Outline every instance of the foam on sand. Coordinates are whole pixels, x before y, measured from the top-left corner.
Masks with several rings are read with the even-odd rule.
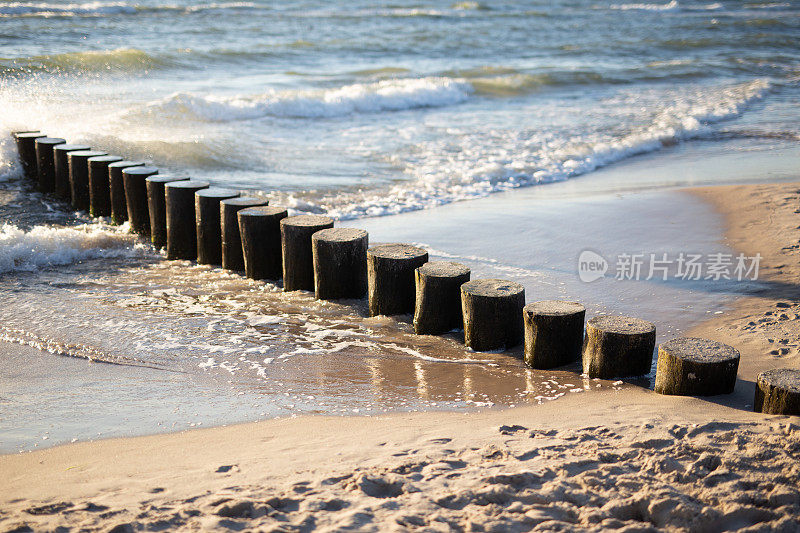
[[[0,228],[0,274],[15,271],[33,271],[51,266],[72,264],[76,262],[90,259],[145,256],[150,249],[144,245],[137,243],[134,236],[125,232],[124,227],[117,229],[100,224],[87,224],[71,227],[36,226],[26,232],[13,224],[3,224]]]

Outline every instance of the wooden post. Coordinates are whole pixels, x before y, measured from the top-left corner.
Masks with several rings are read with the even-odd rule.
[[[16,143],[21,164],[24,176],[30,179],[36,178],[38,173],[38,169],[35,144],[36,139],[46,137],[46,135],[37,131],[29,132],[15,132],[13,135]]]
[[[612,378],[644,375],[650,372],[657,329],[652,323],[640,319],[621,316],[605,316],[597,316],[587,322],[583,356],[583,372],[592,378],[608,379]]]
[[[445,261],[435,261],[426,263],[415,270],[416,302],[413,323],[415,334],[426,334],[433,335],[442,334],[452,330],[463,328],[460,287],[470,280],[471,270],[461,263]]]
[[[195,194],[195,203],[197,246],[197,264],[222,265],[221,209],[219,204],[223,200],[238,197],[240,193],[235,190],[215,187],[198,190]]]
[[[166,213],[165,184],[171,182],[188,180],[188,177],[178,177],[156,174],[146,177],[146,183],[148,210],[150,225],[150,236],[151,242],[156,249],[164,248],[167,244]]]
[[[46,193],[51,193],[55,191],[55,176],[54,147],[57,145],[65,144],[65,140],[60,138],[40,137],[35,140],[35,145],[39,186],[39,190]]]
[[[733,393],[740,357],[739,352],[732,347],[719,342],[698,338],[676,338],[664,343],[659,346],[654,390],[658,393],[668,395],[697,396],[708,396]]]
[[[388,316],[413,313],[415,304],[415,286],[414,273],[417,268],[428,262],[428,253],[424,249],[406,244],[390,243],[370,247],[367,252],[368,286],[369,312],[371,316],[384,315]]]
[[[94,150],[86,150],[82,151],[74,151],[68,152],[69,175],[71,195],[71,204],[74,209],[81,211],[88,212],[90,205],[88,173],[88,159],[94,157],[106,155],[106,152]]]
[[[111,216],[114,224],[121,225],[128,220],[127,206],[122,171],[127,168],[141,166],[145,166],[145,162],[123,161],[111,163],[108,168],[109,189],[111,204]]]
[[[284,218],[280,221],[282,248],[284,291],[307,290],[314,291],[314,277],[312,243],[312,235],[318,231],[333,227],[334,223],[332,218],[314,215],[301,215]]]
[[[243,209],[237,213],[242,243],[245,271],[247,278],[259,280],[263,279],[276,280],[282,278],[282,255],[280,221],[288,216],[287,210],[283,208],[262,206]]]
[[[498,279],[482,279],[467,282],[461,286],[461,298],[464,323],[464,344],[476,351],[487,351],[513,348],[523,341],[523,323],[522,310],[525,304],[525,291],[523,286],[515,282]]]
[[[800,416],[800,369],[779,368],[763,372],[757,376],[754,403],[754,410],[761,413]]]
[[[93,157],[88,159],[88,180],[89,184],[90,212],[91,216],[96,217],[106,217],[111,215],[111,203],[109,187],[108,170],[108,164],[121,161],[121,157],[109,155]]]
[[[368,234],[365,230],[353,228],[330,228],[318,231],[312,235],[312,251],[313,261],[315,298],[322,300],[351,299],[361,299],[367,292],[367,278],[366,255],[368,244]]]
[[[211,185],[207,181],[193,180],[186,180],[172,182],[165,184],[167,243],[167,259],[178,259],[195,260],[197,256],[197,243],[195,205],[195,193],[199,190],[207,188]]]
[[[71,202],[71,189],[69,175],[69,166],[68,153],[75,151],[81,151],[90,150],[89,145],[73,144],[62,144],[54,146],[54,191],[57,198],[64,201]]]
[[[222,267],[228,270],[239,272],[245,269],[240,232],[239,233],[238,212],[242,209],[267,205],[267,200],[250,197],[228,198],[220,202],[221,237],[222,259]]]
[[[125,168],[122,171],[123,183],[125,194],[128,217],[130,223],[131,231],[149,238],[150,230],[149,208],[147,197],[146,180],[148,176],[158,174],[158,169],[150,166],[134,166]]]
[[[523,309],[523,314],[525,329],[525,340],[524,359],[529,366],[536,369],[548,369],[563,366],[580,360],[584,333],[585,308],[581,303],[550,300],[537,302],[526,305]]]

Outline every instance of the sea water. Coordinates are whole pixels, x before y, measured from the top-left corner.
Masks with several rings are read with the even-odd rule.
[[[32,128],[157,165],[163,173],[193,176],[262,196],[297,213],[326,213],[347,224],[370,228],[372,240],[403,240],[428,245],[434,257],[466,261],[479,276],[510,277],[525,284],[529,301],[543,297],[581,299],[594,312],[627,312],[658,321],[661,336],[677,333],[721,307],[731,286],[642,283],[585,285],[576,282],[574,254],[581,246],[622,253],[646,241],[651,252],[720,251],[721,221],[697,204],[659,195],[621,202],[613,195],[621,189],[659,190],[696,181],[690,169],[703,167],[703,184],[725,179],[703,156],[672,171],[648,171],[653,157],[688,147],[735,147],[746,160],[750,151],[779,158],[797,156],[800,6],[793,2],[624,2],[581,0],[546,2],[200,2],[147,0],[139,2],[0,2],[0,217],[0,337],[7,348],[0,397],[0,449],[9,450],[99,435],[128,434],[303,413],[344,414],[518,404],[606,386],[569,371],[537,372],[525,369],[517,352],[478,355],[463,348],[456,333],[441,337],[414,337],[407,322],[367,318],[362,302],[319,303],[307,294],[281,294],[279,285],[250,281],[218,269],[171,261],[121,229],[77,215],[22,186],[11,130]],[[652,232],[652,215],[670,223]],[[771,179],[753,169],[746,179]],[[510,226],[502,214],[520,215]],[[627,220],[638,227],[619,232]]]

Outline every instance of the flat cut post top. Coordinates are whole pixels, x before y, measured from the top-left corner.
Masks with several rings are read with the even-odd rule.
[[[521,284],[507,280],[495,279],[481,279],[477,280],[473,280],[462,285],[462,292],[475,296],[488,297],[504,297],[522,293],[525,289]]]
[[[38,132],[29,132],[15,133],[14,136],[16,138],[41,138],[46,137],[46,135],[37,131]]]
[[[218,187],[211,187],[204,189],[200,190],[195,193],[197,196],[213,198],[219,198],[226,199],[230,198],[239,194],[239,192],[233,189],[222,188]]]
[[[142,175],[147,176],[155,173],[159,170],[155,167],[147,166],[132,166],[123,169],[123,174],[132,175]]]
[[[176,189],[193,189],[204,188],[209,186],[209,182],[200,180],[193,180],[189,179],[191,180],[173,181],[165,184],[165,188]]]
[[[425,264],[418,268],[420,275],[432,278],[443,278],[458,277],[470,274],[470,269],[466,266],[460,263],[447,261],[432,261]]]
[[[42,145],[40,144],[59,145],[65,143],[65,139],[59,138],[41,137],[36,138],[36,143]]]
[[[116,162],[108,164],[110,168],[121,168],[141,166],[146,166],[145,162],[137,161],[124,160]],[[58,150],[64,147],[57,147]]]
[[[69,152],[69,158],[84,158],[88,159],[94,157],[107,155],[107,153],[102,151],[92,150],[83,150],[79,151],[73,151]]]
[[[92,148],[88,145],[76,144],[59,144],[54,147],[54,150],[67,152],[74,151],[82,151],[89,150]]]
[[[286,208],[266,206],[257,206],[243,209],[238,212],[238,217],[257,217],[264,216],[269,217],[281,214],[287,212]]]
[[[156,174],[147,177],[146,180],[149,183],[169,183],[175,181],[184,180],[188,180],[188,177],[179,177],[168,175],[162,175]]]
[[[261,199],[253,197],[237,197],[235,198],[229,198],[222,201],[221,203],[225,205],[232,206],[249,207],[253,207],[267,204],[267,199]]]
[[[303,226],[315,226],[329,224],[335,222],[332,218],[324,216],[314,215],[297,215],[299,216],[288,217],[280,221],[282,225]]]
[[[577,302],[554,300],[546,300],[530,303],[524,307],[524,312],[533,315],[560,316],[565,316],[585,312],[585,307],[581,304]]]
[[[651,323],[641,319],[631,317],[602,315],[591,319],[587,324],[596,329],[609,333],[628,335],[637,335],[649,333],[655,331],[655,326]]]
[[[329,228],[327,229],[321,230],[313,234],[312,239],[330,242],[347,242],[361,239],[367,236],[367,232],[365,230],[354,228]]]
[[[368,250],[368,254],[381,258],[388,259],[409,259],[423,256],[427,254],[427,251],[421,248],[410,245],[397,243],[391,243],[374,246]]]
[[[718,342],[706,339],[689,337],[676,338],[661,344],[660,349],[679,359],[700,363],[712,363],[738,359],[740,355],[736,349],[728,345]]]
[[[780,368],[766,371],[759,374],[757,380],[760,382],[764,382],[774,387],[794,393],[800,393],[800,369]]]
[[[112,162],[121,161],[122,157],[117,156],[113,155],[102,155],[100,156],[96,156],[89,158],[89,162],[106,162],[110,163]]]

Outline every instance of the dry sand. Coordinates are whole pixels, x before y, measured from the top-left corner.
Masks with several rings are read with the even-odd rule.
[[[761,253],[765,289],[692,332],[739,347],[743,357],[735,395],[708,399],[665,397],[629,384],[616,390],[572,394],[544,405],[473,413],[422,413],[363,418],[318,417],[286,419],[164,435],[71,444],[37,452],[0,457],[0,528],[115,530],[214,529],[296,531],[312,530],[527,531],[621,530],[764,531],[796,531],[800,529],[800,430],[797,417],[766,416],[750,412],[755,374],[776,366],[797,366],[800,326],[797,282],[800,272],[797,262],[800,183],[708,188],[692,191],[712,201],[727,218],[729,244],[747,254]]]

